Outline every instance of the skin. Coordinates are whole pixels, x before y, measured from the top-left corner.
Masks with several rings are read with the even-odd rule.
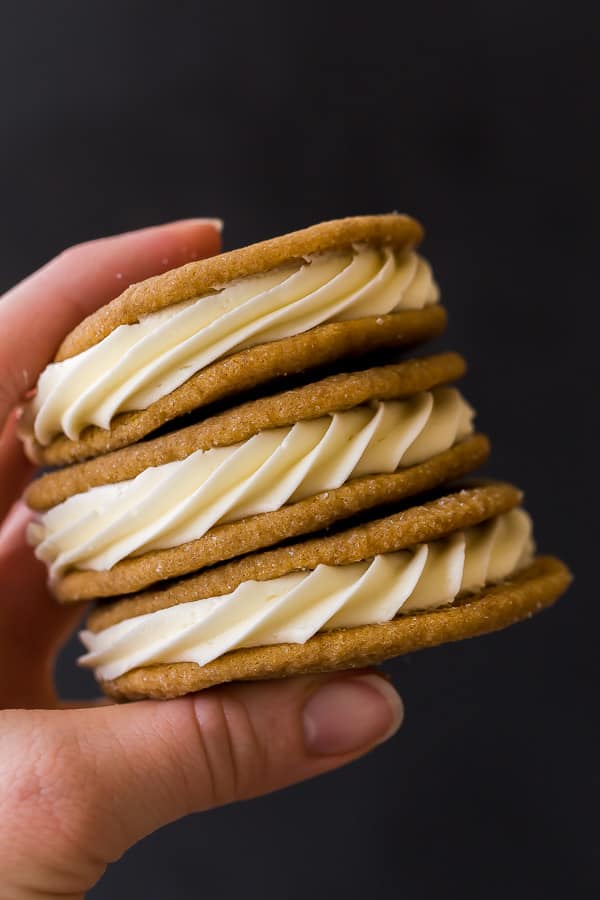
[[[0,298],[0,699],[0,892],[3,898],[80,898],[131,845],[160,826],[190,813],[260,795],[344,765],[390,737],[400,727],[402,702],[390,684],[372,671],[222,687],[173,701],[114,706],[101,701],[84,708],[59,701],[51,678],[57,653],[79,619],[80,610],[58,606],[47,591],[45,570],[25,542],[25,530],[30,514],[18,498],[32,473],[16,435],[17,407],[51,359],[64,335],[88,314],[120,293],[130,283],[220,251],[220,226],[212,220],[187,220],[73,246]]]

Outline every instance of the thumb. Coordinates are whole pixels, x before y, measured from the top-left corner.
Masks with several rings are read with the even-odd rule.
[[[11,844],[22,847],[24,860],[38,857],[42,847],[56,866],[57,859],[98,877],[106,864],[120,856],[133,843],[160,826],[187,814],[262,794],[343,765],[392,735],[402,720],[402,701],[388,681],[371,671],[335,675],[303,677],[274,682],[224,686],[192,696],[165,702],[144,701],[133,705],[62,711],[8,713],[19,723],[10,740],[21,776],[8,779],[13,788],[17,784],[17,802],[4,820],[11,820]],[[26,715],[36,716],[35,726],[27,722]],[[68,885],[84,891],[92,884],[86,885]],[[4,722],[4,740],[11,724]]]

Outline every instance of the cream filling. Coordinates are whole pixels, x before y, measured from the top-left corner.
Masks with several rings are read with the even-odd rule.
[[[533,553],[530,518],[522,509],[515,509],[477,526],[455,533],[449,538],[382,555],[361,563],[339,566],[320,565],[314,571],[303,571],[262,582],[244,582],[230,594],[188,602],[122,621],[99,632],[82,631],[80,637],[88,652],[79,659],[80,664],[94,669],[100,679],[113,679],[136,667],[160,663],[193,662],[201,666],[234,649],[284,643],[303,643],[319,631],[388,622],[398,615],[450,605],[460,593],[475,593],[487,584],[503,580],[529,562]]]
[[[401,309],[421,308],[437,301],[440,294],[427,262],[413,252],[358,245],[351,249],[310,256],[261,275],[241,278],[213,292],[144,316],[135,324],[119,326],[96,345],[71,358],[49,365],[39,378],[37,394],[33,402],[35,438],[45,446],[61,432],[74,441],[89,424],[109,429],[112,418],[119,412],[144,409],[188,380],[192,375],[223,356],[260,343],[269,342],[303,332],[323,323],[382,315]]]
[[[423,461],[447,449],[472,432],[473,411],[455,388],[441,387],[401,401],[378,402],[285,427],[263,431],[248,440],[232,446],[194,452],[186,459],[147,469],[132,480],[92,488],[70,498],[40,516],[29,528],[29,538],[36,547],[36,556],[48,563],[53,579],[71,568],[101,571],[109,569],[124,558],[179,545],[199,538],[215,525],[278,509],[284,505],[343,485],[350,477],[389,473]]]

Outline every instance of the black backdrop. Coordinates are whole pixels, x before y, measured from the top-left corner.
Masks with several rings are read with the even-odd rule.
[[[562,554],[576,571],[576,584],[558,608],[509,632],[400,659],[389,665],[408,707],[405,728],[390,744],[350,768],[273,796],[183,821],[147,839],[116,865],[92,894],[94,898],[236,897],[240,894],[270,898],[397,896],[409,898],[584,898],[598,889],[598,804],[597,631],[595,462],[596,293],[598,176],[597,87],[600,66],[591,3],[508,0],[365,4],[254,2],[21,2],[2,5],[0,56],[2,94],[0,287],[7,287],[71,242],[187,215],[223,215],[228,248],[337,215],[397,209],[414,213],[428,226],[425,253],[433,261],[452,320],[443,344],[466,353],[471,369],[464,388],[495,444],[490,470],[525,487],[541,548]],[[59,666],[60,685],[72,696],[89,696],[94,689],[87,675],[74,671],[74,643]]]

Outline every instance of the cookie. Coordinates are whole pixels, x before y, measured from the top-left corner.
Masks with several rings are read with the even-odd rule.
[[[370,665],[402,653],[503,628],[551,604],[567,587],[570,577],[565,565],[551,558],[534,559],[529,516],[517,506],[521,493],[507,484],[490,484],[451,494],[345,532],[246,557],[158,590],[104,605],[91,614],[82,637],[88,652],[81,662],[93,668],[105,692],[117,699],[167,698],[228,681],[268,678]]]
[[[540,557],[516,576],[500,585],[489,588],[467,601],[430,612],[398,617],[387,623],[319,633],[304,644],[283,644],[232,651],[201,667],[193,663],[156,664],[134,669],[115,679],[100,682],[104,693],[118,701],[145,699],[169,699],[231,681],[271,679],[289,676],[366,667],[406,653],[499,630],[531,616],[554,603],[568,587],[571,577],[563,563],[553,557]]]
[[[188,265],[135,285],[80,324],[65,340],[39,380],[37,395],[24,409],[20,429],[31,459],[44,464],[59,465],[90,458],[136,442],[174,418],[277,377],[332,362],[346,356],[387,347],[412,345],[442,332],[446,315],[436,304],[440,295],[427,263],[413,251],[421,236],[421,227],[406,216],[390,215],[349,218],[326,223]]]
[[[396,364],[336,375],[287,391],[251,401],[204,420],[200,423],[101,457],[46,474],[31,483],[25,493],[25,500],[33,510],[47,510],[73,495],[104,484],[112,484],[134,478],[147,468],[185,459],[193,452],[232,445],[248,439],[266,429],[289,426],[299,421],[313,419],[329,413],[345,410],[374,400],[403,399],[419,392],[458,380],[466,373],[465,360],[457,353],[442,353],[431,356],[411,359]]]
[[[65,602],[138,591],[147,586],[332,524],[337,520],[429,489],[476,468],[487,458],[488,440],[473,433],[472,410],[456,389],[444,383],[464,372],[464,361],[455,354],[440,355],[333,377],[271,397],[261,398],[189,428],[43,477],[28,490],[29,503],[44,510],[29,531],[38,556],[49,565],[56,596]]]
[[[474,525],[514,508],[522,499],[522,492],[510,484],[495,482],[446,494],[434,500],[413,506],[392,515],[366,522],[338,533],[310,538],[297,543],[249,555],[206,570],[197,575],[182,579],[168,586],[101,604],[88,615],[87,624],[92,631],[99,631],[126,619],[156,611],[180,604],[232,592],[244,582],[270,580],[298,571],[315,569],[320,565],[349,565],[377,555],[398,551],[441,538],[452,532]]]

